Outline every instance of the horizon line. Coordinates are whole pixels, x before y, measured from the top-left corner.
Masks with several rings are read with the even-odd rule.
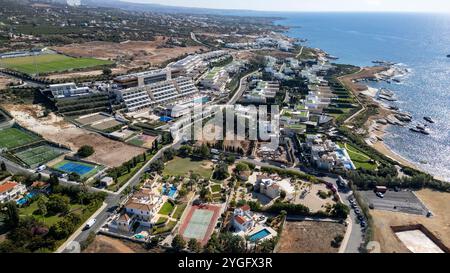
[[[117,0],[120,2],[139,4],[146,5],[155,5],[159,6],[164,7],[187,9],[201,9],[221,11],[234,11],[251,12],[274,13],[399,13],[422,14],[450,14],[450,11],[441,11],[423,10],[425,11],[409,10],[373,10],[293,10],[273,10],[253,9],[227,8],[202,7],[196,6],[184,6],[169,4],[152,3],[138,2],[134,2],[137,0]]]

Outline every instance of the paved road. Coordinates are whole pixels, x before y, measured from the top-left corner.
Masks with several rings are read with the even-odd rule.
[[[125,200],[127,196],[121,193],[128,187],[132,188],[140,182],[143,175],[148,169],[149,165],[154,162],[161,157],[162,153],[167,149],[171,147],[175,149],[179,148],[181,144],[179,141],[171,145],[165,147],[158,151],[158,153],[154,156],[126,183],[118,192],[113,194],[109,194],[105,200],[106,206],[95,218],[97,222],[88,230],[84,230],[79,233],[73,241],[81,242],[87,239],[88,235],[92,232],[97,232],[105,223],[108,218],[115,213],[117,208],[119,208],[121,203]]]
[[[46,85],[39,82],[28,79],[26,79],[22,77],[14,75],[4,72],[0,70],[0,75],[1,75],[16,79],[17,80],[23,81],[24,85],[32,87],[45,88]]]
[[[235,93],[231,99],[229,100],[228,105],[234,105],[239,99],[243,94],[244,92],[247,87],[247,79],[252,75],[257,73],[259,71],[254,71],[247,74],[243,77],[241,78],[238,90]]]
[[[351,226],[351,233],[348,240],[347,246],[344,253],[359,253],[359,249],[360,245],[364,242],[363,231],[358,223],[357,216],[352,208],[350,214]],[[339,189],[339,194],[341,197],[342,202],[351,208],[348,198],[352,196],[353,193],[350,191],[343,191],[338,187],[336,178],[331,177],[327,176],[328,177],[321,177],[321,179],[327,182],[332,183],[335,187]]]

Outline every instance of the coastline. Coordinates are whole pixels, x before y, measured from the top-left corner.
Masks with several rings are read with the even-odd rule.
[[[361,67],[359,72],[352,74],[339,77],[339,79],[352,93],[358,100],[361,105],[365,107],[361,100],[369,103],[376,104],[379,108],[379,113],[375,115],[370,116],[363,127],[367,127],[369,137],[365,138],[366,143],[385,156],[397,162],[402,165],[427,173],[426,171],[422,169],[414,162],[407,159],[394,151],[384,143],[383,138],[388,134],[387,131],[388,126],[393,126],[388,124],[381,124],[376,121],[382,120],[393,114],[394,112],[379,101],[375,99],[378,90],[367,85],[359,83],[360,80],[385,78],[389,77],[396,77],[395,73],[392,73],[392,67],[374,66],[372,67]]]

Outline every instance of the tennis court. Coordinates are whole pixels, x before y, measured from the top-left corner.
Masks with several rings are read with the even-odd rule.
[[[83,178],[89,176],[89,174],[94,173],[96,166],[89,164],[86,163],[67,160],[65,160],[52,167],[58,170],[67,173],[75,173],[79,175]]]
[[[187,216],[180,229],[180,233],[184,238],[189,239],[193,238],[199,241],[202,245],[206,244],[210,237],[213,231],[220,213],[220,208],[215,206],[207,205],[201,206],[192,206]]]
[[[56,158],[64,153],[61,149],[54,148],[48,145],[42,145],[40,146],[34,147],[15,154],[15,156],[16,156],[29,166],[31,167],[35,167],[38,165],[46,163]]]

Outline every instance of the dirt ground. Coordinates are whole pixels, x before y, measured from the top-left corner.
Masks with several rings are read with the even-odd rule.
[[[375,210],[371,211],[374,222],[374,240],[379,242],[381,246],[381,251],[385,253],[391,253],[395,252],[400,253],[406,253],[410,252],[392,231],[391,226],[400,226],[416,224],[421,224],[434,234],[444,244],[450,248],[450,193],[443,193],[426,189],[416,192],[416,194],[425,205],[434,215],[430,218],[423,216],[409,214]]]
[[[302,221],[296,222],[291,222],[287,221],[284,225],[278,247],[278,253],[337,253],[339,249],[332,246],[331,243],[336,236],[340,234],[340,235],[344,236],[346,227],[342,224],[331,222]]]
[[[107,59],[119,61],[119,63],[128,63],[129,68],[150,64],[154,66],[160,65],[166,61],[179,56],[196,52],[200,52],[201,49],[206,50],[206,48],[201,46],[179,47],[170,47],[166,45],[167,39],[163,37],[157,37],[155,41],[129,41],[120,43],[104,42],[97,41],[79,44],[74,44],[57,47],[52,48],[57,51],[71,56],[82,57],[92,57],[102,59]]]
[[[329,191],[324,184],[314,184],[305,182],[299,187],[297,197],[292,201],[296,204],[302,204],[308,207],[312,212],[316,212],[321,210],[324,211],[326,210],[326,204],[332,205],[335,203],[332,197],[328,197],[325,199],[320,198],[318,195],[319,190],[323,191],[328,193]]]
[[[89,247],[83,253],[146,253],[147,251],[139,244],[106,236],[102,235],[97,235],[93,243],[89,245]]]
[[[18,82],[13,79],[9,77],[2,75],[0,75],[0,90],[1,90],[5,89],[8,85],[10,83],[15,83]]]
[[[12,115],[20,125],[41,135],[46,139],[53,142],[62,144],[69,147],[76,152],[82,145],[88,145],[94,147],[95,153],[86,159],[96,163],[107,166],[116,167],[136,156],[144,153],[145,149],[133,146],[117,141],[112,140],[95,133],[85,130],[63,120],[64,119],[51,113],[48,117],[42,118],[37,118],[36,113],[40,111],[41,107],[37,105],[3,105]]]
[[[379,73],[386,70],[386,67],[377,66],[375,67],[366,67],[364,68],[360,71],[354,74],[348,75],[345,76],[340,78],[341,82],[355,93],[357,93],[355,91],[361,92],[367,90],[367,86],[363,83],[360,83],[352,82],[359,79],[368,79],[375,78],[375,74]]]
[[[65,79],[81,77],[94,76],[102,75],[103,74],[103,70],[94,70],[90,71],[83,71],[64,73],[60,73],[52,75],[46,76],[46,78],[51,79]],[[127,69],[120,67],[119,68],[115,68],[111,69],[113,75],[122,73],[126,73]]]

